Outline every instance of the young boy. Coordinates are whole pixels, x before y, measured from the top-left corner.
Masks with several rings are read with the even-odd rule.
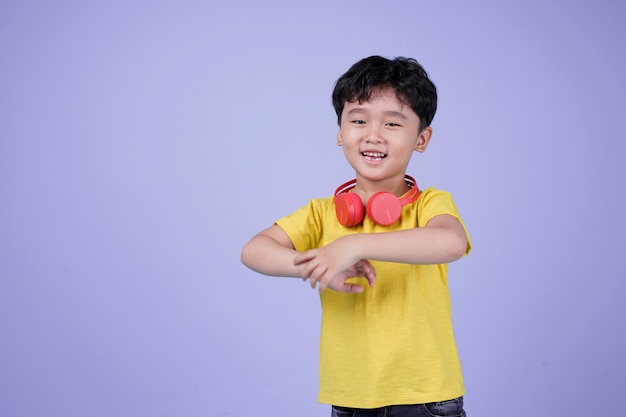
[[[319,402],[332,404],[332,416],[464,416],[463,403],[464,386],[452,328],[450,299],[447,284],[447,264],[469,253],[471,246],[467,232],[449,193],[432,188],[421,191],[406,171],[413,152],[425,152],[432,135],[431,122],[436,111],[437,99],[436,88],[421,65],[413,59],[372,56],[356,63],[337,81],[332,97],[339,124],[337,140],[356,175],[356,179],[339,187],[332,197],[315,199],[252,238],[242,250],[242,262],[251,269],[266,275],[303,278],[319,289],[322,308]]]

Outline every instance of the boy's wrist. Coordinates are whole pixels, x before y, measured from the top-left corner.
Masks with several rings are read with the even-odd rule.
[[[355,262],[362,259],[366,258],[363,252],[363,234],[351,234],[350,235],[346,235],[339,238],[341,241],[341,245],[345,248],[347,252]]]

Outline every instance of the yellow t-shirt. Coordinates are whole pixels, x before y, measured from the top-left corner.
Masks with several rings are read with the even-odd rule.
[[[365,288],[361,294],[344,293],[328,290],[321,293],[322,318],[320,348],[320,389],[318,398],[320,402],[341,406],[360,408],[375,408],[389,405],[414,404],[448,400],[464,394],[463,378],[453,333],[450,300],[447,282],[447,264],[419,265],[372,261],[377,273],[377,280],[373,288],[368,288],[365,278],[356,278]],[[416,202],[404,206],[401,219],[391,226],[378,226],[366,217],[361,225],[350,227],[341,226],[337,220],[332,197],[311,200],[309,204],[276,222],[289,236],[296,250],[301,251],[324,246],[341,236],[357,233],[374,233],[407,229],[424,226],[436,215],[449,214],[462,221],[450,193],[432,188],[422,192]],[[468,236],[467,254],[471,247]]]

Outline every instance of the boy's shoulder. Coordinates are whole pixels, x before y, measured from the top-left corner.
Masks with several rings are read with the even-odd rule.
[[[440,202],[443,203],[453,203],[452,194],[446,190],[433,187],[428,187],[420,193],[417,201],[418,205],[431,204]]]

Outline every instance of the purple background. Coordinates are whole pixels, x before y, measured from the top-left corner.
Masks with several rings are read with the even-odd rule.
[[[623,211],[626,91],[625,4],[617,1],[531,2],[393,1],[322,1],[308,2],[107,1],[3,2],[0,6],[0,406],[1,416],[118,417],[155,416],[327,416],[329,407],[316,403],[319,303],[315,292],[300,281],[259,276],[239,264],[240,247],[255,233],[315,197],[326,196],[353,175],[335,142],[337,128],[329,97],[334,81],[355,61],[370,54],[413,56],[425,64],[441,94],[432,143],[425,154],[416,154],[409,169],[422,187],[434,186],[452,191],[475,243],[472,255],[450,266],[456,330],[467,385],[466,406],[469,416],[596,415],[623,396],[625,292],[624,236],[626,229]]]

